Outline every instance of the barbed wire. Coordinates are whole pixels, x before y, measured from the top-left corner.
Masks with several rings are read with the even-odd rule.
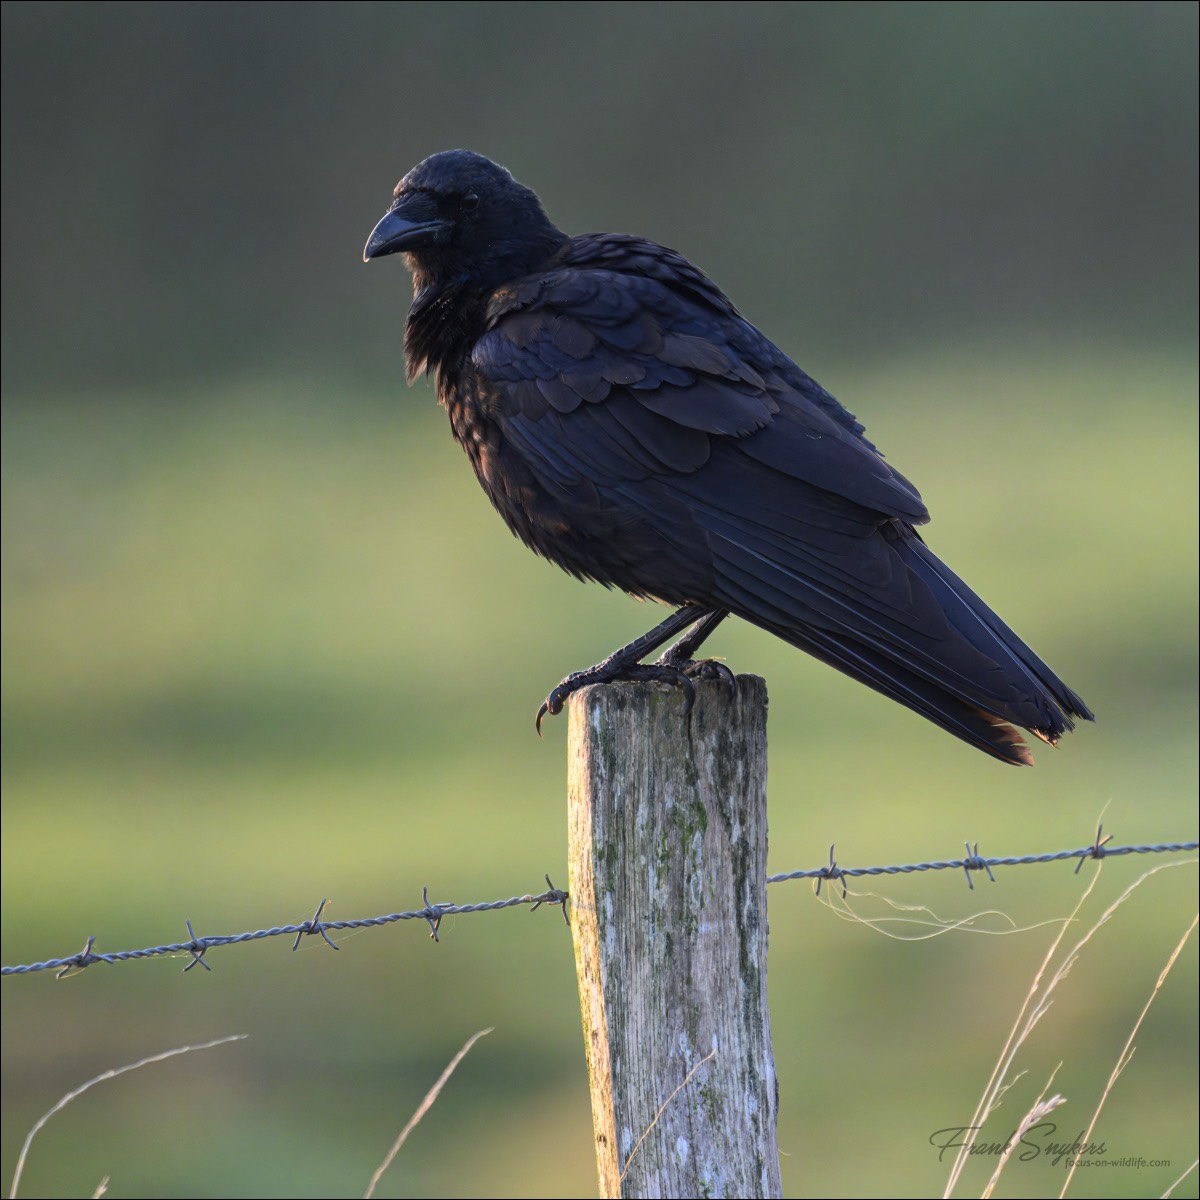
[[[966,856],[960,859],[882,866],[840,868],[836,862],[834,845],[830,845],[829,864],[823,867],[768,876],[767,884],[802,879],[815,879],[819,895],[821,882],[842,880],[844,895],[848,879],[866,876],[894,875],[943,870],[964,870],[969,889],[974,890],[971,872],[984,870],[991,881],[996,882],[991,867],[1039,864],[1078,858],[1074,874],[1078,874],[1085,861],[1136,854],[1196,851],[1200,846],[1200,841],[1110,847],[1111,835],[1105,837],[1101,825],[1092,844],[1079,849],[1058,851],[1044,854],[985,858],[979,855],[977,843],[965,842]]]
[[[89,936],[81,952],[61,958],[0,968],[0,976],[21,975],[56,969],[59,979],[98,963],[113,963],[170,955],[189,954],[192,960],[182,969],[186,972],[198,965],[212,970],[205,957],[212,948],[294,935],[293,952],[307,936],[320,936],[334,951],[340,948],[329,936],[329,932],[377,927],[405,920],[424,920],[430,925],[430,937],[438,942],[441,922],[446,916],[495,911],[527,905],[534,911],[544,905],[558,906],[567,925],[569,893],[555,887],[546,874],[547,891],[474,904],[429,903],[427,887],[422,889],[423,908],[360,919],[328,921],[320,919],[328,901],[323,899],[310,920],[298,924],[273,927],[231,935],[196,936],[190,920],[184,920],[190,938],[186,941],[110,953],[94,953],[95,936]],[[985,857],[978,853],[978,844],[965,843],[965,858],[885,866],[842,867],[837,864],[832,844],[826,866],[767,876],[767,884],[806,879],[815,880],[818,895],[823,882],[840,882],[845,896],[848,880],[859,877],[908,874],[944,870],[963,870],[969,887],[973,890],[972,872],[984,871],[994,883],[992,868],[1048,863],[1078,858],[1075,875],[1086,861],[1137,854],[1185,852],[1200,850],[1200,841],[1112,847],[1101,825],[1091,846],[1036,855]]]
[[[531,905],[533,912],[544,904],[561,906],[564,920],[569,923],[566,912],[567,892],[554,887],[547,874],[548,891],[538,894],[527,894],[503,900],[464,905],[429,903],[427,887],[422,889],[424,908],[353,920],[321,921],[321,915],[328,900],[323,899],[310,920],[300,924],[274,927],[230,935],[196,937],[190,919],[184,921],[189,933],[189,941],[139,949],[106,953],[92,953],[96,936],[89,936],[83,949],[75,955],[32,964],[0,968],[1,975],[18,975],[57,969],[59,978],[96,963],[111,963],[183,953],[190,954],[192,959],[184,969],[185,973],[197,965],[212,970],[204,958],[209,950],[219,946],[238,944],[275,937],[295,935],[293,952],[305,936],[319,936],[334,950],[341,949],[328,935],[328,931],[350,930],[382,926],[404,920],[426,920],[430,926],[432,940],[439,941],[439,927],[446,916],[498,910],[523,905]]]

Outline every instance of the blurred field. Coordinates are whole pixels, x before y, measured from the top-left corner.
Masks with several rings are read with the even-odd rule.
[[[4,961],[69,953],[91,932],[107,950],[176,939],[186,915],[204,933],[302,920],[328,894],[334,917],[361,916],[417,905],[421,886],[454,903],[508,896],[564,874],[563,722],[538,743],[531,714],[548,685],[649,625],[652,614],[626,597],[579,585],[528,555],[494,518],[427,392],[347,395],[312,380],[190,391],[165,405],[147,394],[9,405],[4,422]],[[988,853],[1035,852],[1085,844],[1100,814],[1119,840],[1158,841],[1195,834],[1195,370],[1186,356],[1091,353],[1014,354],[836,370],[826,380],[921,488],[935,515],[928,539],[1092,704],[1101,718],[1027,772],[1002,768],[893,705],[744,626],[720,631],[713,651],[770,680],[772,870],[818,865],[835,839],[842,864],[952,857],[967,837]],[[211,976],[169,961],[93,969],[74,981],[6,980],[4,1164],[37,1114],[90,1074],[176,1044],[247,1031],[250,1041],[147,1069],[94,1091],[53,1122],[34,1149],[25,1195],[78,1194],[109,1172],[122,1195],[333,1195],[360,1189],[401,1124],[461,1041],[486,1024],[497,1032],[476,1047],[385,1182],[387,1195],[583,1195],[594,1191],[589,1119],[569,940],[556,914],[514,912],[454,919],[436,947],[413,924],[356,935],[336,954],[309,942],[293,957],[281,941],[214,952]],[[793,1195],[931,1194],[946,1177],[926,1139],[936,1128],[965,1123],[1052,930],[898,943],[837,919],[799,883],[771,889],[771,992],[781,1088],[785,1184]],[[1014,1122],[1058,1062],[1062,1126],[1082,1127],[1129,1026],[1192,911],[1194,866],[1161,873],[1096,941],[1061,993],[1000,1123]],[[1190,947],[1159,998],[1101,1125],[1113,1153],[1185,1160],[1194,1153],[1195,946]],[[907,878],[863,889],[952,918],[995,907],[1023,926],[1068,913],[1083,884],[1067,867],[1012,870],[969,894],[958,877]],[[1078,1179],[1077,1195],[1158,1193],[1166,1171]],[[1150,863],[1108,863],[1098,894],[1110,898]],[[1014,1163],[1010,1194],[1035,1194],[1057,1177]]]
[[[432,151],[466,145],[512,167],[565,230],[617,229],[659,238],[707,269],[751,319],[852,409],[933,510],[929,541],[1100,715],[1026,772],[1000,766],[896,706],[748,627],[722,626],[711,650],[771,686],[771,865],[776,872],[822,864],[833,841],[842,865],[957,857],[966,838],[991,855],[1085,846],[1100,816],[1119,843],[1187,839],[1196,831],[1197,5],[1176,3],[581,3],[3,4],[3,573],[1,922],[6,964],[71,953],[92,933],[105,951],[221,933],[306,920],[325,895],[334,919],[377,915],[432,899],[469,903],[565,882],[564,723],[533,736],[533,712],[550,685],[649,627],[656,613],[535,561],[491,513],[427,388],[403,388],[400,340],[409,284],[397,259],[364,268],[360,249],[402,172]],[[556,911],[514,911],[448,920],[437,946],[415,922],[290,951],[283,939],[213,952],[211,974],[165,960],[91,969],[75,979],[4,979],[2,1178],[36,1117],[91,1075],[170,1047],[242,1031],[248,1041],[159,1064],[94,1089],[53,1120],[35,1145],[23,1196],[87,1196],[107,1173],[113,1197],[356,1195],[447,1060],[473,1031],[491,1025],[384,1180],[380,1196],[592,1196],[591,1127],[569,938]],[[923,904],[947,921],[994,909],[1028,932],[901,941],[839,918],[799,882],[771,889],[771,981],[788,1195],[940,1195],[949,1167],[928,1142],[934,1130],[966,1123],[1053,930],[1085,886],[1068,866],[1013,868],[971,892],[951,874],[889,879],[853,899],[864,918]],[[1004,1137],[1057,1065],[1062,1137],[1085,1127],[1122,1042],[1195,908],[1195,865],[1155,874],[1087,948],[1019,1065],[1028,1069],[988,1131]],[[1077,1174],[1072,1197],[1160,1195],[1196,1155],[1196,945],[1166,980],[1098,1127],[1110,1159],[1170,1159],[1170,1167],[1108,1166]],[[998,1195],[1057,1195],[1062,1171],[1013,1162]],[[1161,860],[1107,862],[1089,916]],[[991,1162],[973,1164],[960,1195],[979,1195]]]

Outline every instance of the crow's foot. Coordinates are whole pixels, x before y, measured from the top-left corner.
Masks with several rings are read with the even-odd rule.
[[[678,666],[666,663],[644,664],[636,662],[614,662],[607,660],[585,670],[573,673],[562,680],[550,693],[540,707],[536,717],[535,726],[540,737],[542,720],[547,715],[559,715],[571,694],[591,684],[625,681],[652,681],[663,682],[679,688],[684,694],[684,716],[689,716],[695,701],[695,690],[687,666],[704,667],[707,663],[686,663]]]
[[[723,610],[709,610],[697,603],[683,606],[652,630],[615,651],[600,663],[566,677],[551,692],[539,709],[535,724],[540,737],[543,717],[560,713],[571,694],[591,684],[621,681],[653,681],[664,682],[681,689],[685,699],[685,715],[689,717],[696,698],[692,678],[728,678],[728,684],[736,688],[731,671],[719,664],[692,661],[693,653],[728,613]],[[686,635],[664,653],[656,664],[641,663],[642,658],[686,630]]]
[[[737,693],[737,683],[735,674],[722,662],[715,659],[706,659],[696,660],[678,657],[673,654],[674,646],[658,659],[656,665],[669,667],[680,671],[691,680],[719,682],[725,686],[731,700],[736,699]]]

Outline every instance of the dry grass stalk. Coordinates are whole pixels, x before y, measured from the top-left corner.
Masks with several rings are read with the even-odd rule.
[[[370,1200],[382,1175],[391,1164],[409,1135],[432,1106],[446,1083],[462,1060],[479,1039],[494,1030],[491,1026],[474,1034],[463,1046],[446,1067],[403,1129],[372,1177],[364,1194],[364,1200]]]
[[[1194,918],[1169,957],[1134,1024],[1111,1073],[1085,1133],[1080,1140],[1084,1145],[1088,1144],[1101,1110],[1117,1079],[1133,1056],[1133,1041],[1150,1007],[1183,949],[1200,922],[1200,913]],[[1064,1197],[1073,1177],[1079,1160],[1074,1158],[1059,1197]]]
[[[9,1194],[9,1200],[15,1200],[30,1146],[34,1137],[54,1115],[93,1086],[144,1066],[190,1052],[202,1050],[243,1039],[248,1036],[243,1034],[224,1037],[204,1043],[175,1048],[102,1073],[65,1095],[35,1123],[26,1138],[18,1158]],[[108,1179],[106,1175],[94,1195],[103,1195],[107,1189]]]
[[[1194,864],[1195,860],[1162,864],[1143,873],[1118,896],[1065,955],[1043,987],[1042,981],[1054,960],[1069,928],[1073,925],[1101,876],[1102,864],[1098,864],[1090,882],[1069,916],[1062,921],[1061,928],[1043,958],[970,1122],[970,1128],[978,1129],[995,1110],[1010,1083],[1008,1077],[1016,1054],[1051,1006],[1053,991],[1068,974],[1085,946],[1143,883],[1160,872]],[[943,1196],[950,1197],[961,1176],[968,1158],[969,1142],[965,1141],[958,1151]]]

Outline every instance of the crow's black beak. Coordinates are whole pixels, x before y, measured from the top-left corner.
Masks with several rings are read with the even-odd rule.
[[[434,244],[452,223],[438,216],[436,202],[427,192],[413,192],[401,196],[375,227],[365,245],[363,256],[364,262],[402,251],[408,251]]]

